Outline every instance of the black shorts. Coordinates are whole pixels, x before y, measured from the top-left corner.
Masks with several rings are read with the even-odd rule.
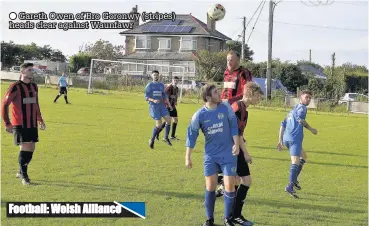
[[[62,94],[67,94],[67,88],[65,87],[60,87],[59,93]]]
[[[174,106],[173,111],[170,111],[169,107],[168,109],[170,117],[178,117],[178,115],[177,110]]]
[[[15,126],[14,128],[13,126],[14,144],[17,146],[23,143],[29,142],[33,142],[35,143],[39,141],[38,132],[38,128],[22,128],[22,126]]]
[[[240,148],[240,150],[237,161],[237,175],[241,177],[245,176],[249,176],[250,174],[249,166],[244,157],[244,154],[242,150]]]

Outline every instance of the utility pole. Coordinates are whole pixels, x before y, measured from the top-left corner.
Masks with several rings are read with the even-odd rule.
[[[312,62],[311,53],[311,48],[309,51],[309,62],[311,63]]]
[[[334,72],[335,62],[335,53],[333,53],[332,56],[332,65],[331,72],[332,78],[334,76]]]
[[[267,72],[267,89],[266,95],[267,93],[267,99],[270,100],[271,98],[271,86],[272,68],[272,44],[273,28],[273,24],[274,4],[273,0],[270,0],[269,3],[269,22],[268,41],[268,53]]]
[[[244,52],[245,46],[245,41],[246,25],[246,17],[243,17],[243,25],[242,40],[241,55],[241,59],[244,60],[245,60],[245,50]]]

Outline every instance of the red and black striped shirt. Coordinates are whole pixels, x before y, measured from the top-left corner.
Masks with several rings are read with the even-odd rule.
[[[237,101],[232,104],[232,108],[235,113],[237,117],[238,123],[239,136],[243,136],[247,123],[248,119],[248,113],[246,105],[242,102],[244,101]]]
[[[43,121],[42,120],[39,104],[38,99],[38,86],[34,83],[25,83],[21,81],[18,81],[12,84],[11,84],[3,100],[2,105],[2,115],[5,126],[21,126],[24,128],[37,128],[37,122]],[[10,121],[9,114],[9,105],[12,113]]]
[[[173,108],[177,105],[178,96],[179,92],[179,88],[178,87],[173,85],[174,84],[171,84],[167,86],[165,90],[168,97],[170,103]],[[167,106],[168,108],[168,105]]]
[[[235,101],[240,100],[242,99],[244,86],[246,83],[252,81],[252,76],[250,71],[245,68],[241,67],[240,66],[237,70],[231,71],[227,68],[224,73],[224,89],[223,89],[221,98],[224,99],[222,100],[227,99],[229,104],[232,105]]]

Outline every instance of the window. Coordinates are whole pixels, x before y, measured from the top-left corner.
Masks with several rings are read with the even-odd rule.
[[[195,62],[191,61],[192,62],[188,62],[188,72],[194,73],[195,71]]]
[[[171,48],[171,39],[163,38],[158,38],[159,42],[159,49],[168,50],[172,49]]]
[[[180,50],[196,50],[197,48],[197,43],[196,39],[195,39],[191,37],[181,37],[180,44]]]
[[[150,49],[151,47],[151,38],[146,36],[137,36],[135,39],[135,49]]]

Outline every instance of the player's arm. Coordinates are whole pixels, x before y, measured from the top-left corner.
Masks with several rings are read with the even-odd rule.
[[[149,102],[157,103],[157,100],[154,100],[152,97],[152,93],[150,84],[148,84],[145,89],[145,100]]]
[[[234,112],[232,108],[227,102],[222,102],[227,106],[228,112],[228,118],[230,125],[231,130],[231,134],[233,138],[234,142],[234,145],[236,150],[234,150],[236,155],[238,154],[239,150],[240,143],[239,139],[239,135],[238,126],[237,117]]]
[[[246,69],[245,69],[241,72],[240,77],[240,82],[242,89],[242,91],[245,90],[246,85],[247,83],[252,81],[252,76],[250,71]],[[240,93],[242,94],[239,94],[231,98],[229,98],[229,102],[233,103],[234,102],[242,99],[243,97],[243,92]]]
[[[7,131],[10,132],[11,132],[11,128],[12,126],[10,121],[9,112],[9,106],[16,97],[17,92],[17,88],[14,84],[9,87],[9,88],[3,99],[2,104],[2,117]]]
[[[196,143],[197,139],[199,135],[200,122],[199,121],[199,112],[196,112],[193,116],[189,125],[187,129],[186,148],[186,155],[185,157],[186,161],[186,165],[188,168],[192,168],[192,164],[191,155]]]
[[[166,90],[164,87],[164,83],[163,86],[163,88],[162,95],[167,105],[171,110],[172,108],[172,107],[169,100]]]
[[[300,105],[297,110],[297,116],[299,123],[305,127],[307,129],[314,134],[317,134],[317,130],[316,129],[311,127],[306,120],[307,109],[306,106]]]
[[[287,123],[285,118],[281,123],[279,133],[279,140],[277,146],[277,150],[280,151],[283,149],[283,136],[286,126]]]

